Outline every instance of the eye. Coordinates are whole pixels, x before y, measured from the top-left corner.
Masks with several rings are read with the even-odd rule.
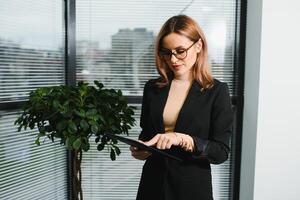
[[[183,49],[179,49],[175,51],[177,52],[175,53],[180,54],[182,54],[187,50]]]

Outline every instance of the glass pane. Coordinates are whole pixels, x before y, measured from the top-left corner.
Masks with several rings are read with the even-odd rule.
[[[53,143],[46,139],[39,147],[34,143],[37,130],[28,130],[21,133],[17,131],[17,127],[13,125],[20,112],[0,112],[0,180],[0,199],[47,199],[51,200],[56,199],[67,199],[67,155],[66,150],[63,146],[59,146],[59,142]]]
[[[213,73],[215,77],[227,82],[232,90],[233,84],[233,64],[235,29],[235,0],[216,0],[210,1],[206,0],[192,1],[187,0],[183,1],[160,1],[156,0],[152,1],[127,1],[107,0],[101,1],[91,0],[87,1],[79,0],[77,3],[77,27],[76,31],[77,37],[77,78],[91,83],[96,79],[102,81],[106,86],[122,89],[126,95],[141,95],[142,88],[146,80],[157,77],[157,74],[154,63],[154,40],[161,26],[167,18],[182,12],[196,19],[206,34],[209,46],[209,55]]]
[[[133,159],[129,150],[129,146],[121,142],[117,143],[121,151],[121,155],[117,156],[115,161],[111,161],[109,153],[107,148],[100,152],[97,150],[97,146],[95,142],[95,138],[91,138],[90,141],[91,147],[89,151],[83,153],[82,168],[82,176],[83,194],[85,199],[93,200],[94,199],[109,200],[107,199],[124,200],[130,200],[135,199],[136,193],[138,186],[141,172],[144,161],[140,161]],[[140,131],[139,125],[139,121],[140,120],[136,121],[137,126],[133,127],[129,132],[130,133],[129,138],[136,139]],[[134,118],[138,118],[141,109],[140,105],[133,104],[137,107]]]
[[[63,13],[63,1],[59,0],[21,1],[23,0],[11,0],[9,1],[1,1],[0,12],[0,28],[1,26],[0,38],[0,101],[5,102],[20,101],[25,100],[28,93],[38,87],[42,87],[52,85],[64,84],[64,55],[63,40],[64,36]]]
[[[0,38],[0,103],[7,103],[26,100],[29,92],[39,87],[53,85],[64,84],[64,49],[62,44],[64,44],[63,7],[63,1],[59,0],[48,0],[32,1],[12,0],[10,1],[1,1],[0,12],[0,28],[1,26]],[[17,128],[13,124],[20,112],[18,111],[0,111],[0,199],[67,199],[67,173],[66,152],[65,148],[56,143],[51,143],[47,140],[40,146],[35,145],[36,130],[28,131],[21,133],[17,132]]]

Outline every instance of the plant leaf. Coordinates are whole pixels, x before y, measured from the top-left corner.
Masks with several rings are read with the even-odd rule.
[[[63,120],[59,122],[58,122],[56,126],[56,127],[60,132],[64,130],[67,126],[68,125],[67,121]]]
[[[99,151],[102,151],[103,150],[105,145],[103,144],[105,143],[100,143],[97,147],[98,152]]]
[[[72,145],[74,149],[78,150],[79,148],[80,150],[81,142],[81,138],[77,138],[73,143]]]
[[[82,143],[82,149],[86,152],[89,150],[90,146],[90,144],[88,143]]]
[[[97,138],[96,136],[95,143],[98,143],[100,139],[100,136],[98,136]]]
[[[39,146],[40,146],[40,144],[39,137],[37,137],[35,141],[35,144]]]
[[[93,116],[97,114],[97,110],[95,109],[89,109],[86,113],[86,117],[89,118],[93,119],[91,118],[95,117]]]
[[[85,118],[85,114],[84,110],[81,109],[80,111],[76,110],[74,110],[74,113],[78,115],[78,116],[83,118],[84,116]]]
[[[85,131],[89,129],[89,124],[85,121],[87,120],[82,119],[80,122],[80,127]]]
[[[53,103],[53,107],[58,110],[62,107],[59,102],[58,100],[54,100]]]
[[[115,151],[117,155],[120,155],[121,153],[120,149],[119,148],[119,147],[114,145]]]
[[[69,132],[73,134],[77,132],[77,127],[74,122],[70,122],[68,126],[68,132]]]
[[[116,158],[115,152],[113,148],[111,148],[110,155],[111,160],[115,160]]]
[[[92,125],[91,129],[92,133],[96,134],[97,133],[99,129],[97,125]]]
[[[33,121],[32,120],[29,124],[30,129],[34,129],[35,125],[35,122]]]
[[[95,80],[94,82],[96,86],[100,89],[103,88],[103,84],[98,81]]]

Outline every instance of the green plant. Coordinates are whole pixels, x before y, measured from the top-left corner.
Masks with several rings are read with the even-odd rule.
[[[82,156],[82,151],[88,151],[90,147],[89,140],[91,136],[95,136],[95,141],[99,151],[103,150],[106,145],[110,151],[110,157],[113,161],[121,152],[117,145],[117,141],[109,138],[104,135],[107,133],[119,134],[123,133],[128,135],[128,131],[135,123],[133,116],[135,107],[128,105],[127,100],[123,95],[121,90],[108,89],[104,89],[103,84],[95,81],[96,87],[87,85],[87,83],[79,82],[77,86],[56,86],[39,88],[30,93],[29,99],[25,105],[22,113],[15,122],[18,126],[18,131],[29,129],[38,128],[37,136],[35,142],[37,145],[41,145],[41,139],[50,139],[54,142],[56,137],[60,139],[60,143],[66,146],[67,148],[75,153],[74,174],[78,179],[76,180],[78,183],[74,190],[78,190],[74,197],[77,198],[79,193],[82,200],[81,181],[81,171],[80,167]]]

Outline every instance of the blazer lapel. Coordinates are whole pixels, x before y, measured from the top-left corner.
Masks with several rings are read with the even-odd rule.
[[[153,121],[154,126],[154,130],[156,130],[158,132],[153,134],[162,133],[164,133],[164,129],[163,116],[163,112],[168,96],[168,95],[170,88],[170,84],[168,84],[168,85],[162,88],[156,88],[154,95],[155,93],[155,95],[151,102],[151,106],[150,106],[152,109],[150,113],[151,113],[152,123]]]
[[[195,107],[196,107],[195,104],[197,103],[197,99],[201,94],[201,90],[200,92],[201,87],[197,81],[194,81],[192,84],[191,88],[190,88],[185,100],[179,112],[174,129],[174,132],[184,132],[186,128],[187,127],[185,127],[187,123],[186,122],[187,118],[184,116],[189,115],[190,115],[195,112],[193,112]]]

